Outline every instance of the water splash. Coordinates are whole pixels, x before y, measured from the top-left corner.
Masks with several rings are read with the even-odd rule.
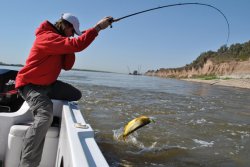
[[[209,142],[201,140],[195,139],[193,139],[194,142],[200,145],[200,147],[212,147],[214,145],[214,141]]]
[[[130,145],[134,146],[135,148],[142,149],[146,148],[143,143],[144,142],[140,142],[137,138],[138,138],[138,133],[136,132],[134,132],[125,138],[122,137],[124,128],[123,127],[119,128],[121,129],[113,130],[113,136],[114,140]]]
[[[129,143],[131,144],[138,145],[137,136],[138,138],[138,133],[136,132],[134,132],[125,138],[123,138],[124,127],[123,129],[123,127],[119,128],[121,129],[113,130],[113,136],[114,140],[121,142]]]
[[[121,129],[113,130],[113,136],[114,140],[127,144],[131,146],[131,145],[135,147],[137,149],[133,151],[125,151],[128,153],[136,155],[151,153],[157,153],[169,151],[181,152],[188,149],[187,147],[183,147],[178,145],[176,146],[162,145],[164,146],[157,146],[157,142],[153,142],[151,145],[147,146],[145,146],[145,144],[137,139],[138,137],[138,133],[136,132],[132,132],[134,133],[130,135],[125,139],[122,138],[123,131],[123,127],[119,128]]]

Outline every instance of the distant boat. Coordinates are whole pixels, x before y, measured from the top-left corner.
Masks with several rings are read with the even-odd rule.
[[[130,71],[130,69],[131,68],[127,67],[129,72],[129,75],[142,75],[140,71],[141,69],[141,65],[140,67],[139,65],[138,70],[134,70],[132,74]]]
[[[143,75],[140,73],[136,70],[134,70],[133,73],[129,73],[129,75]]]

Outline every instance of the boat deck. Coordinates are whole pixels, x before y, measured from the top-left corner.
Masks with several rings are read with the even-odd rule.
[[[76,103],[67,101],[53,100],[53,109],[54,117],[61,119],[57,121],[59,126],[57,127],[51,127],[46,136],[41,163],[40,163],[39,167],[43,167],[54,166],[58,167],[63,166],[79,167],[84,166],[89,167],[94,166],[99,167],[97,166],[104,167],[109,166],[99,148],[94,138],[94,132],[90,125],[86,123]],[[19,110],[15,112],[11,113],[0,113],[0,167],[11,167],[15,166],[19,163],[19,159],[21,151],[22,139],[29,124],[23,124],[23,123],[31,120],[33,116],[29,111],[29,107],[26,102],[25,102]],[[55,128],[57,128],[56,132]]]

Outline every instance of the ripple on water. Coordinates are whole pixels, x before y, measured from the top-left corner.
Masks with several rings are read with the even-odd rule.
[[[79,104],[84,115],[87,120],[96,131],[96,136],[98,143],[111,166],[160,166],[161,164],[175,167],[180,166],[188,167],[193,166],[246,166],[250,163],[249,159],[250,137],[249,114],[250,108],[248,104],[249,100],[249,94],[242,91],[227,88],[205,87],[207,94],[193,94],[187,92],[199,90],[195,86],[183,93],[178,93],[178,90],[165,91],[164,89],[155,91],[150,89],[128,87],[113,87],[109,85],[103,85],[79,84],[78,86],[82,91],[83,97]],[[154,116],[157,120],[156,123],[141,129],[130,135],[127,141],[118,140],[118,132],[123,130],[119,128],[124,126],[127,122],[140,115]],[[187,89],[188,87],[182,88]]]

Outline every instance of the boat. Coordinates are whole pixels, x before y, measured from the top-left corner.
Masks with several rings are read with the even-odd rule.
[[[86,122],[76,102],[72,102],[52,99],[53,105],[54,120],[46,135],[42,158],[39,167],[104,167],[109,166],[105,158],[95,140],[95,134],[90,124]],[[17,94],[14,94],[13,90],[9,90],[10,94],[6,93],[1,93],[0,99],[0,167],[18,167],[21,152],[22,142],[25,133],[27,129],[31,124],[34,119],[28,105],[25,101],[21,101]],[[8,87],[13,86],[13,80],[16,73],[11,70],[1,69],[0,72],[0,83],[1,81],[0,90],[3,91],[2,87],[7,85]],[[5,99],[5,96],[16,95],[7,102],[5,100],[2,104],[1,100]],[[6,80],[5,75],[11,72],[15,73],[11,76],[13,77],[7,76],[7,82]]]
[[[133,73],[129,73],[129,75],[143,75],[140,73],[136,70],[134,70]]]
[[[140,73],[141,69],[141,66],[138,67],[138,70],[134,70],[132,74],[130,71],[130,68],[127,66],[129,73],[129,75],[142,75],[141,71]]]

